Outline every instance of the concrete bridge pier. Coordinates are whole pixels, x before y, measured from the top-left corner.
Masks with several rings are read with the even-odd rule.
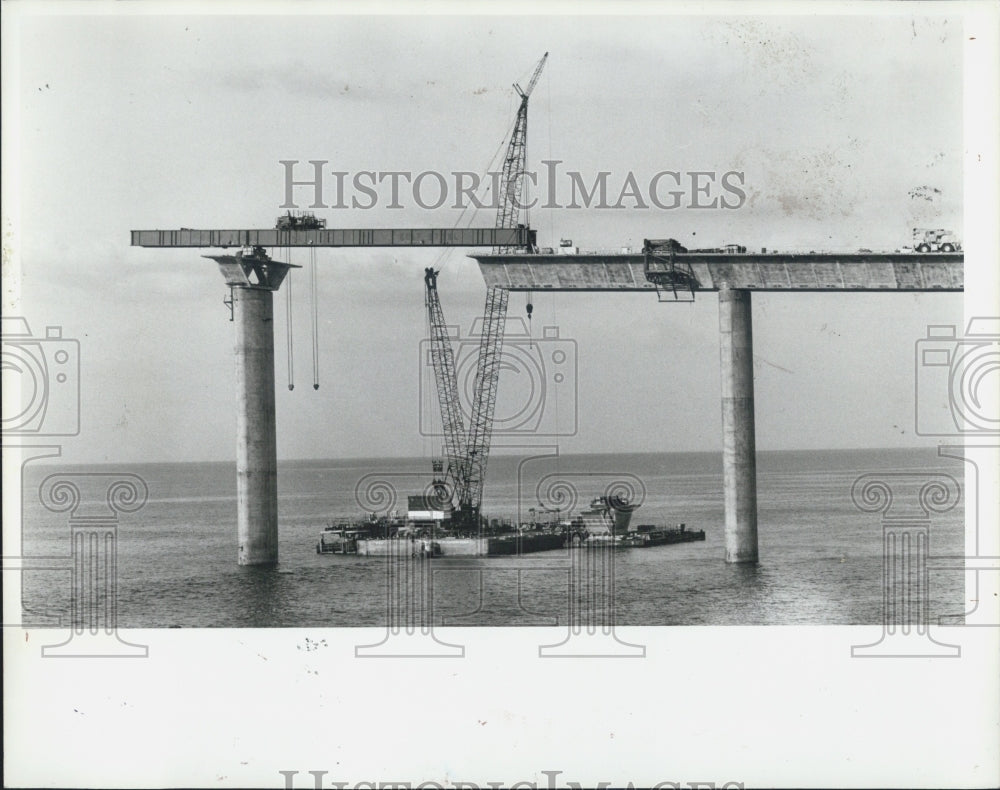
[[[277,471],[273,311],[273,294],[280,286],[292,265],[271,260],[261,249],[255,248],[252,252],[221,256],[206,256],[216,261],[231,291],[232,319],[235,325],[236,392],[237,398],[237,502],[238,564],[268,566],[278,563]]]
[[[720,348],[722,395],[723,455],[725,517],[725,560],[731,563],[757,563],[758,557],[756,473],[751,291],[744,289],[734,289],[723,283],[719,290]]]
[[[273,310],[272,291],[258,288],[233,288],[237,399],[237,472],[238,562],[242,565],[270,565],[278,562],[277,481]]]

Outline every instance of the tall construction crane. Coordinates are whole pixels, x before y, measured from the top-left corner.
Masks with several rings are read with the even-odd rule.
[[[453,499],[458,508],[451,520],[461,531],[476,531],[481,523],[479,518],[488,457],[497,387],[508,291],[498,288],[488,289],[486,316],[481,334],[470,427],[466,435],[459,397],[455,358],[437,288],[438,271],[425,267],[425,298],[430,329],[430,353],[435,379],[445,443],[446,467],[445,490],[454,494],[445,494],[445,499]]]
[[[469,494],[470,503],[477,517],[481,502],[490,448],[509,292],[503,288],[492,286],[487,291],[478,358],[468,442]],[[546,51],[535,68],[528,84],[524,90],[515,82],[513,87],[521,98],[502,170],[496,227],[512,229],[522,225],[527,226],[527,210],[522,203],[526,165],[528,102],[548,58]],[[496,246],[494,253],[514,251],[514,247]],[[529,238],[527,252],[534,251]]]
[[[458,494],[459,508],[468,497],[464,492],[467,487],[468,474],[467,467],[467,444],[464,424],[459,400],[454,353],[437,290],[437,271],[428,266],[425,270],[425,303],[427,308],[430,331],[430,353],[435,379],[445,441],[446,469],[446,480],[450,490]]]
[[[454,358],[437,291],[436,272],[430,268],[425,270],[425,289],[431,335],[431,355],[436,381],[448,460],[448,479],[454,485],[458,506],[457,520],[462,530],[478,530],[480,523],[480,511],[491,440],[509,292],[501,287],[490,287],[487,292],[478,356],[469,429],[466,437],[458,397],[458,389]],[[521,99],[504,162],[498,197],[497,228],[517,228],[526,214],[522,201],[526,162],[527,114],[529,97],[537,82],[548,56],[546,51],[536,67],[525,90],[515,83],[514,87]],[[508,246],[494,246],[493,253],[513,252],[518,248]],[[529,235],[528,252],[534,248]]]
[[[521,222],[522,214],[525,218],[523,225],[527,225],[527,211],[522,202],[526,161],[528,101],[547,60],[547,51],[538,63],[526,88],[522,90],[516,82],[513,86],[520,98],[520,102],[504,162],[499,187],[496,228],[516,228]],[[492,249],[494,254],[513,252],[515,248],[507,246],[497,246]]]

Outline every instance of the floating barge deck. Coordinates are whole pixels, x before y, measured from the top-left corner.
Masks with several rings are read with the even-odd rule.
[[[559,549],[598,548],[644,548],[670,544],[705,540],[704,530],[687,530],[685,523],[670,529],[648,524],[629,529],[635,507],[618,498],[603,496],[593,499],[588,508],[568,518],[519,524],[495,519],[482,521],[483,532],[474,536],[451,530],[447,513],[435,511],[424,496],[412,496],[405,519],[396,514],[386,517],[369,516],[365,521],[342,521],[328,526],[321,534],[316,547],[317,553],[350,554],[365,556],[419,557],[477,557],[516,556]]]
[[[639,527],[636,533],[628,535],[624,539],[630,546],[644,548],[670,544],[692,542],[705,540],[705,530],[688,530],[684,524],[680,524],[677,528],[660,529]]]
[[[705,531],[682,528],[651,530],[620,535],[592,535],[587,537],[577,534],[553,533],[526,533],[477,538],[449,537],[434,538],[407,536],[384,538],[369,538],[347,535],[328,530],[322,534],[316,548],[317,553],[352,554],[360,556],[431,557],[480,557],[513,556],[567,548],[582,549],[595,549],[609,546],[617,549],[642,548],[705,540]]]
[[[357,541],[356,554],[364,556],[411,556],[434,557],[474,556],[478,557],[499,556],[512,556],[563,548],[565,541],[564,536],[556,533],[525,534],[475,538],[450,537],[432,538],[416,538],[402,537],[396,538],[362,539]]]

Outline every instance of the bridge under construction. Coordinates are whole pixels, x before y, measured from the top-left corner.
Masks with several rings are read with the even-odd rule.
[[[758,560],[756,458],[751,294],[755,291],[792,293],[815,292],[962,292],[964,287],[964,253],[676,253],[661,256],[647,248],[642,254],[543,254],[520,252],[473,254],[488,288],[515,291],[652,292],[671,299],[703,292],[718,292],[722,398],[726,561],[753,562]],[[274,343],[272,293],[279,288],[289,265],[264,258],[225,254],[208,256],[217,262],[233,294],[237,366],[239,556],[241,564],[270,564],[277,560],[277,474],[274,381]],[[295,235],[296,247],[384,246],[533,247],[534,233],[529,229],[479,228],[448,236],[448,231],[424,229],[415,244],[414,231],[382,229],[362,238],[323,230],[283,231]],[[132,245],[157,248],[217,246],[222,239],[237,246],[248,240],[263,240],[274,229],[214,231],[132,231]]]
[[[324,221],[311,215],[279,217],[275,228],[235,230],[133,230],[131,245],[155,248],[240,248],[238,252],[205,256],[216,261],[232,295],[228,302],[236,328],[238,563],[262,566],[277,563],[278,549],[273,299],[292,265],[270,259],[264,248],[377,247],[489,247],[490,254],[474,255],[487,286],[484,331],[480,346],[471,422],[467,434],[457,404],[454,360],[437,292],[436,271],[425,270],[436,380],[447,439],[449,479],[441,491],[458,492],[458,509],[467,524],[477,524],[488,455],[509,291],[653,291],[661,301],[691,301],[698,292],[718,292],[722,397],[726,561],[737,563],[758,561],[753,355],[751,296],[753,292],[962,292],[964,257],[956,240],[945,231],[925,231],[912,253],[748,253],[741,247],[691,252],[672,239],[646,241],[641,254],[581,254],[561,243],[559,255],[538,248],[524,204],[528,101],[549,55],[544,53],[525,88],[513,84],[520,100],[503,162],[495,226],[442,229],[327,229]],[[318,357],[314,301],[314,366]]]
[[[487,286],[497,286],[513,291],[649,291],[669,289],[677,296],[685,292],[735,290],[774,292],[886,292],[963,291],[964,254],[960,253],[846,253],[824,252],[798,253],[676,253],[671,256],[648,250],[638,254],[537,254],[471,255],[476,259]]]
[[[660,253],[647,241],[642,254],[474,255],[487,285],[514,291],[612,292],[655,291],[664,299],[680,299],[704,291],[718,292],[722,399],[726,561],[755,563],[758,559],[756,457],[751,293],[755,292],[962,292],[964,285],[964,257],[962,253],[759,253]]]

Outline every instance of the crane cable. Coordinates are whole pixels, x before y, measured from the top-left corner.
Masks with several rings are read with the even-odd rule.
[[[293,353],[293,331],[292,308],[292,270],[289,269],[285,278],[286,290],[286,326],[287,348],[288,386],[289,391],[294,390]],[[291,257],[289,253],[289,263]]]
[[[319,353],[318,330],[318,300],[316,266],[316,252],[314,248],[310,248],[310,257],[309,261],[311,294],[312,328],[313,385],[314,390],[319,390]]]
[[[551,94],[551,69],[549,69],[546,74],[547,104],[548,147],[548,159],[552,162],[552,117]],[[554,229],[555,209],[549,209],[550,231],[550,240],[554,243],[555,236]],[[547,185],[550,194],[554,194],[554,185]]]
[[[444,437],[444,422],[440,419],[440,430],[438,430],[440,412],[435,410],[436,379],[433,364],[427,361],[432,358],[427,354],[421,353],[422,371],[421,375],[430,380],[425,387],[421,381],[421,391],[426,397],[421,406],[427,416],[427,430],[420,432],[430,444],[425,444],[425,453],[429,451],[431,459],[439,457],[447,464],[448,458],[446,449],[432,437]],[[424,293],[424,313],[426,332],[426,347],[428,352],[432,354],[433,334],[430,312],[429,296],[426,287]]]
[[[480,182],[480,187],[483,191],[482,197],[483,201],[491,188],[488,177],[493,167],[498,162],[498,158],[506,146],[513,128],[513,123],[505,133],[486,168],[483,174],[484,178]],[[465,215],[472,204],[473,210],[465,227],[469,227],[476,217],[479,210],[478,201],[474,200],[469,204],[465,205],[453,225],[453,230],[460,226]],[[433,268],[444,270],[451,259],[455,248],[443,248],[433,263]]]

